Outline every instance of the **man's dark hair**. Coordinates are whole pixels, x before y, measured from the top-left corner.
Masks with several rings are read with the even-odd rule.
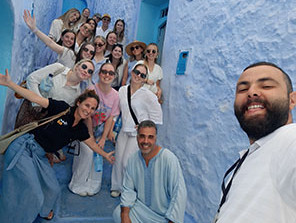
[[[156,125],[153,121],[149,120],[145,120],[143,121],[138,125],[137,131],[139,134],[140,129],[143,128],[149,127],[150,128],[155,128],[156,132],[157,135],[157,129]]]
[[[257,62],[250,65],[243,70],[244,71],[249,70],[247,69],[251,68],[264,65],[273,67],[279,69],[283,74],[284,79],[286,83],[288,94],[289,94],[294,91],[293,90],[292,82],[288,74],[282,69],[275,64],[270,62],[260,61],[262,62]]]

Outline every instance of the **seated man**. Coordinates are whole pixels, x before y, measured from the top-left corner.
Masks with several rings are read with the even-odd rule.
[[[177,157],[169,150],[156,145],[156,135],[157,131],[155,123],[149,120],[147,120],[140,123],[138,127],[138,132],[137,139],[140,151],[133,154],[128,161],[123,182],[123,190],[121,196],[121,204],[114,210],[113,217],[115,222],[150,223],[173,222],[178,223],[183,222],[186,203],[187,192],[181,168]]]

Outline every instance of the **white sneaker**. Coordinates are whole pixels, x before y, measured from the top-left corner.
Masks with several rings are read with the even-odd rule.
[[[97,193],[91,192],[87,192],[87,195],[89,196],[93,196]]]
[[[114,190],[112,191],[111,192],[111,196],[115,198],[120,196],[121,192],[120,194],[120,191]]]
[[[88,195],[87,192],[80,192],[78,193],[77,194],[84,197]]]

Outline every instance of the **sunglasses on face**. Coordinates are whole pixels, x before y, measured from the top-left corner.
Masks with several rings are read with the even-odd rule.
[[[101,19],[104,21],[110,21],[110,19],[106,18]]]
[[[91,55],[94,55],[95,52],[92,50],[87,49],[89,48],[83,48],[82,50],[87,53],[88,52],[90,52]]]
[[[98,43],[93,44],[96,46],[94,47],[101,47],[105,45],[105,42],[104,44]]]
[[[100,73],[105,74],[103,75],[109,74],[109,76],[115,76],[115,72],[111,71],[103,70],[102,69]]]
[[[88,33],[92,31],[86,26],[83,26],[83,29],[86,30],[84,31]]]
[[[149,50],[148,48],[147,53],[151,53],[151,51],[154,55],[156,52],[156,50]]]
[[[134,69],[133,71],[136,75],[142,77],[140,78],[146,79],[146,77],[147,75],[143,73],[142,73],[138,70]]]
[[[81,67],[84,71],[85,70],[88,68],[86,64],[82,64]],[[94,71],[92,69],[88,69],[87,72],[91,75],[92,75]]]
[[[137,50],[141,47],[137,45],[133,47],[131,47],[131,51],[134,51],[136,49]]]

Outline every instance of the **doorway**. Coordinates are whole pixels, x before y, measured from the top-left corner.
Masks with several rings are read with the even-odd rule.
[[[137,28],[137,35],[136,39],[144,42],[147,44],[153,42],[157,44],[159,48],[159,52],[158,63],[161,63],[162,50],[165,37],[168,9],[169,11],[169,0],[142,0],[139,14],[140,14],[138,23]]]

